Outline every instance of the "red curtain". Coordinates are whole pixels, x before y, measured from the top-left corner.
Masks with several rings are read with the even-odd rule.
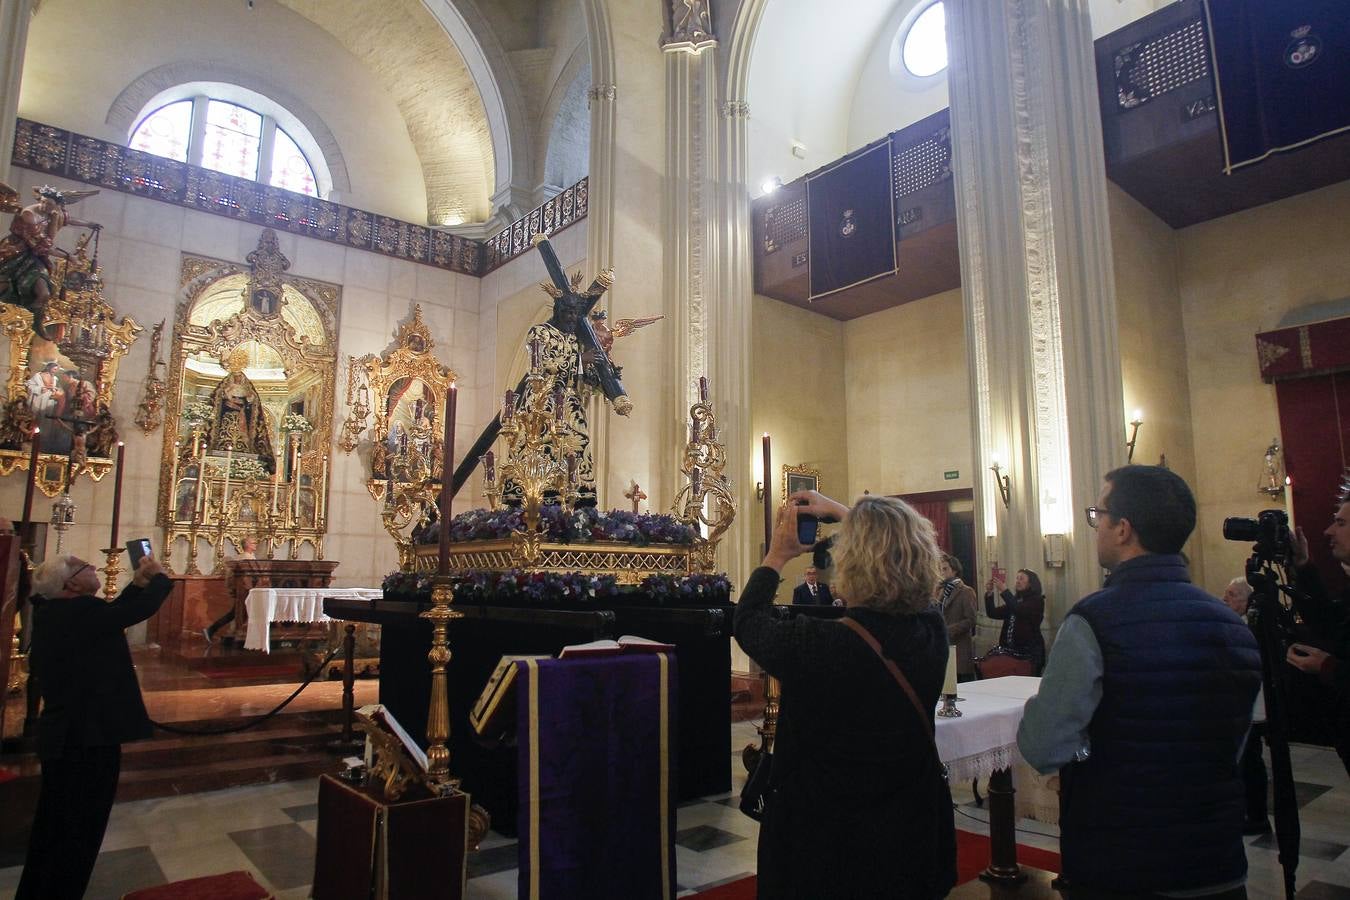
[[[1350,371],[1277,381],[1276,390],[1286,471],[1293,483],[1292,499],[1294,519],[1308,537],[1311,557],[1328,585],[1339,585],[1344,577],[1320,534],[1329,524],[1340,482],[1350,465]],[[1276,499],[1270,506],[1278,506],[1282,501]]]
[[[948,554],[952,552],[951,536],[949,520],[949,503],[945,501],[930,501],[916,500],[902,496],[901,498],[912,505],[916,510],[933,524],[940,549]]]

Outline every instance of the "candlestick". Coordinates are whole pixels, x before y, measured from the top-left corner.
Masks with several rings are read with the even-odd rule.
[[[35,531],[32,521],[32,509],[39,462],[40,429],[35,425],[31,437],[31,451],[29,461],[29,469],[23,508],[23,520],[25,532],[23,544],[31,546],[35,538]]]
[[[773,527],[773,513],[771,447],[771,441],[769,433],[765,432],[762,437],[763,471],[764,496],[763,501],[764,533],[764,546],[766,555],[770,546]]]
[[[177,475],[179,460],[179,443],[175,441],[172,453],[172,461],[170,482],[169,503],[170,513],[169,520],[171,523],[177,521],[178,509]]]
[[[453,464],[455,449],[455,427],[457,411],[457,385],[452,382],[447,392],[444,421],[445,427],[438,531],[439,535],[438,574],[445,577],[449,570],[450,521],[451,505],[454,493],[452,485],[454,468]]]
[[[702,404],[707,404],[709,391],[708,390],[708,380],[706,376],[700,376],[699,381],[699,402]]]
[[[222,521],[224,521],[230,490],[233,448],[231,443],[227,447],[223,493],[220,512]]]
[[[955,646],[950,646],[947,661],[942,692],[942,706],[936,713],[937,717],[948,718],[961,717],[962,713],[956,708],[957,676],[957,650]]]
[[[118,441],[114,490],[114,503],[108,548],[116,548],[118,544],[120,517],[120,511],[123,483],[125,448],[124,442]]]

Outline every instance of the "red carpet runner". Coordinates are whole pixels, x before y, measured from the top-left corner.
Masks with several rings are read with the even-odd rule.
[[[957,883],[963,884],[976,878],[990,862],[990,842],[987,836],[972,833],[957,829],[958,868]],[[693,895],[700,900],[755,900],[756,890],[756,880],[754,875]],[[1018,860],[1021,865],[1058,873],[1061,861],[1058,853],[1018,844]]]

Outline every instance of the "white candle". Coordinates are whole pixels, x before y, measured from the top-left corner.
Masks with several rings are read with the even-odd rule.
[[[326,477],[328,460],[325,456],[321,462],[321,476],[315,487],[316,493],[316,518],[315,525],[317,526],[319,521],[323,519],[324,499],[326,492]]]
[[[176,441],[173,446],[173,453],[170,484],[169,502],[170,508],[170,522],[176,522],[178,513],[177,473],[178,465],[178,444]]]
[[[944,695],[955,695],[957,691],[957,648],[954,646],[950,646],[942,691]]]
[[[233,450],[231,445],[227,445],[223,493],[221,508],[221,515],[223,520],[229,497]]]
[[[280,466],[274,463],[274,467],[271,503],[271,512],[274,519],[276,515],[278,499]]]
[[[1288,519],[1288,526],[1291,531],[1296,528],[1293,503],[1293,489],[1291,477],[1286,476],[1285,481],[1285,490],[1284,494],[1286,514]]]

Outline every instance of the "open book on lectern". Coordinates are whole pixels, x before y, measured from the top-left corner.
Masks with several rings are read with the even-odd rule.
[[[422,774],[428,771],[428,759],[425,752],[411,737],[387,708],[381,704],[372,704],[356,709],[357,715],[374,723],[376,727],[397,742],[403,752]],[[370,757],[372,750],[371,742],[367,741],[366,760],[367,768],[371,767],[372,761]]]
[[[475,733],[482,738],[496,741],[510,730],[510,712],[514,711],[515,686],[518,660],[549,659],[549,654],[514,654],[501,657],[470,712],[469,722]],[[676,645],[625,634],[616,640],[605,639],[563,647],[558,654],[558,659],[573,659],[634,653],[676,652]]]

